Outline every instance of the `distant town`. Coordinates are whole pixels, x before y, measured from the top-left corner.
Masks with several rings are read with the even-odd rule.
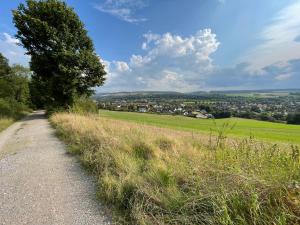
[[[288,90],[274,91],[260,91],[206,92],[199,92],[186,94],[174,92],[142,92],[124,93],[104,94],[96,96],[99,108],[108,110],[147,113],[179,115],[203,119],[238,117],[252,119],[275,122],[285,122],[295,124],[299,124],[300,100],[300,90]]]

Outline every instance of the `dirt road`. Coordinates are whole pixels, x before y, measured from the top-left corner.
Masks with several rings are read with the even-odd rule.
[[[76,158],[66,154],[65,147],[54,135],[54,131],[49,124],[42,111],[33,113],[22,121],[16,123],[6,130],[0,133],[0,225],[21,225],[25,224],[32,225],[95,225],[110,224],[110,216],[95,198],[95,183],[92,177],[85,173]]]

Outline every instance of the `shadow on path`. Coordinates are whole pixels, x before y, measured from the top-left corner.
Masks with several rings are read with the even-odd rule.
[[[36,120],[45,119],[46,117],[46,112],[43,110],[38,110],[40,111],[35,111],[31,114],[22,119],[21,121],[29,121]]]

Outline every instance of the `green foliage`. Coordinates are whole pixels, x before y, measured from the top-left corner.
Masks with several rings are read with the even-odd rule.
[[[29,89],[29,79],[30,73],[29,69],[24,67],[20,65],[14,65],[10,67],[6,58],[0,53],[0,117],[7,117],[17,119],[24,115],[25,111],[29,111],[28,106],[30,102]]]
[[[10,73],[10,68],[8,63],[8,59],[6,59],[0,52],[0,78],[6,76]]]
[[[93,113],[91,114],[95,113],[94,114],[98,113],[98,109],[97,105],[92,99],[85,97],[79,97],[81,98],[76,98],[74,103],[73,104],[69,109],[70,112],[82,114]]]
[[[300,124],[300,112],[296,112],[298,113],[293,113],[288,115],[287,119],[287,123],[290,124]]]
[[[105,73],[104,68],[94,50],[93,44],[91,40],[88,36],[83,24],[73,9],[67,6],[66,3],[58,0],[45,0],[43,1],[27,0],[25,4],[20,4],[17,10],[13,10],[13,20],[18,31],[16,36],[27,50],[27,54],[31,55],[31,68],[34,73],[32,77],[32,82],[30,86],[34,104],[38,107],[46,106],[59,107],[61,106],[66,108],[74,103],[76,96],[90,96],[93,92],[92,87],[103,85]]]
[[[0,98],[11,98],[25,105],[30,103],[29,97],[29,79],[30,73],[29,69],[24,67],[20,65],[13,65],[10,69],[10,73],[6,77],[1,79],[0,84],[1,87],[0,92]]]
[[[45,82],[44,83],[40,77],[33,75],[31,80],[29,84],[30,96],[32,104],[36,109],[40,109],[45,107],[45,104],[47,97],[44,91],[45,90],[47,90],[47,85]],[[51,107],[50,105],[46,107],[49,108],[56,108],[53,106]]]
[[[25,113],[29,111],[30,110],[27,106],[22,103],[15,101],[17,100],[9,99],[4,99],[0,98],[0,118],[7,117],[7,118],[20,119],[23,115],[24,117]]]

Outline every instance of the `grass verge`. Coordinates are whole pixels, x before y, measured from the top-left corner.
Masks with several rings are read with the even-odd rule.
[[[118,222],[124,224],[158,224],[229,224],[278,224],[300,224],[300,154],[298,146],[282,149],[276,145],[266,144],[257,142],[251,138],[228,143],[225,133],[220,132],[218,136],[205,136],[198,134],[131,123],[93,116],[86,116],[67,113],[56,113],[50,119],[60,137],[68,144],[70,153],[79,155],[84,165],[92,171],[98,178],[99,189],[98,195],[107,202],[114,206]]]
[[[10,118],[0,118],[0,132],[7,128],[9,126],[14,122],[14,120]]]

